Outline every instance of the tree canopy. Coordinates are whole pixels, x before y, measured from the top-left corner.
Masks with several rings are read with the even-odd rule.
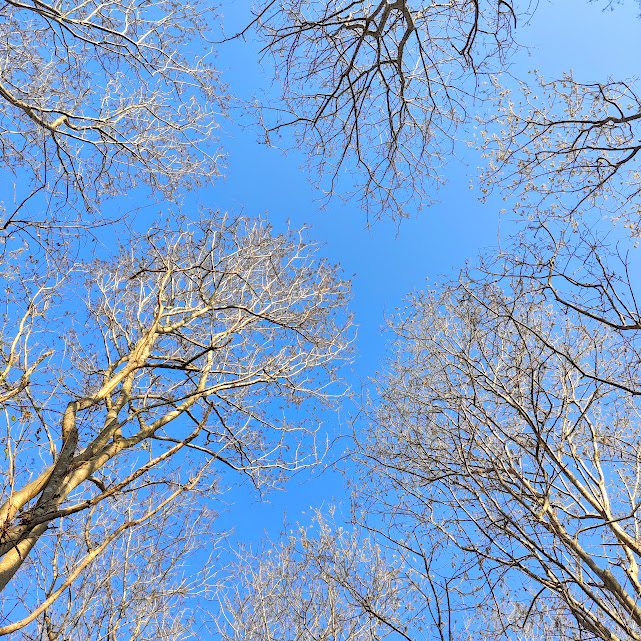
[[[1,229],[0,400],[4,418],[0,528],[0,636],[31,639],[253,639],[364,640],[479,639],[641,640],[640,408],[641,364],[638,243],[640,107],[636,82],[628,78],[579,79],[570,69],[559,78],[520,73],[521,32],[539,9],[536,3],[475,0],[446,2],[277,0],[256,4],[238,32],[224,28],[219,10],[206,3],[7,0],[0,4],[0,170],[5,181]],[[356,205],[365,227],[387,218],[396,224],[433,204],[453,162],[468,152],[483,165],[473,179],[491,207],[497,195],[511,211],[511,232],[449,276],[412,293],[385,319],[388,356],[378,372],[351,373],[343,366],[357,357],[350,281],[305,228],[203,205],[205,189],[225,174],[226,125],[243,116],[263,143],[295,151],[325,205],[342,199]],[[343,472],[346,499],[340,507],[314,506],[309,524],[287,525],[284,535],[230,549],[216,514],[226,486],[243,478],[259,500],[303,470],[329,467]],[[237,97],[214,62],[233,44],[256,52],[269,82],[250,99]],[[130,212],[143,202],[153,202],[153,219],[137,218]],[[350,435],[337,433],[338,414],[349,417]],[[360,400],[348,391],[367,377]]]

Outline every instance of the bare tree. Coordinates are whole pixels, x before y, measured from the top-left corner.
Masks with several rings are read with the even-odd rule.
[[[275,73],[281,93],[279,102],[271,97],[258,107],[267,139],[273,141],[280,132],[293,127],[297,147],[307,150],[312,173],[328,197],[339,193],[359,199],[372,220],[385,215],[399,220],[409,209],[433,202],[434,190],[443,179],[443,166],[457,153],[456,141],[473,141],[470,124],[476,120],[481,136],[477,149],[491,156],[490,166],[484,173],[486,192],[496,187],[518,196],[517,206],[532,210],[542,205],[558,209],[566,217],[596,204],[637,230],[638,171],[635,164],[639,150],[639,99],[635,82],[612,78],[589,84],[575,80],[570,71],[558,79],[514,80],[510,70],[511,53],[518,48],[516,27],[533,16],[537,3],[461,1],[443,3],[379,2],[319,2],[295,0],[264,2],[257,8],[256,19],[270,73]],[[613,9],[617,2],[602,2],[603,9]],[[341,183],[349,175],[353,189]]]
[[[330,512],[329,519],[317,511],[310,526],[291,529],[280,541],[254,554],[242,548],[237,551],[237,561],[229,573],[234,579],[219,595],[221,610],[217,629],[225,641],[274,639],[329,640],[377,640],[389,637],[410,639],[405,624],[410,612],[416,622],[424,608],[419,598],[420,594],[400,560],[393,561],[364,531],[350,531],[338,526]]]
[[[407,639],[617,640],[633,641],[641,637],[639,565],[641,561],[640,483],[641,311],[638,305],[638,256],[605,241],[586,228],[539,222],[514,241],[509,250],[483,258],[477,267],[463,269],[460,277],[414,295],[391,321],[392,357],[378,381],[379,402],[371,412],[369,430],[345,470],[354,488],[353,527],[372,565],[352,565],[341,530],[326,524],[313,542],[308,531],[292,532],[271,550],[246,559],[238,572],[245,590],[232,600],[229,638],[326,638],[359,636],[349,625],[369,616],[378,627],[371,637],[391,631]],[[385,593],[399,596],[384,613],[352,608],[366,580],[386,572],[394,573]],[[342,613],[335,628],[325,625],[332,608]],[[334,559],[347,559],[350,571],[338,572]],[[340,587],[330,599],[324,591],[332,580]]]
[[[0,5],[0,117],[1,168],[16,175],[15,206],[5,212],[4,227],[32,218],[41,222],[71,218],[85,215],[87,211],[99,218],[99,204],[103,197],[126,193],[131,187],[142,184],[166,198],[219,174],[220,153],[212,143],[224,105],[225,90],[211,63],[211,47],[203,37],[203,26],[209,22],[213,10],[204,3],[185,3],[161,0],[141,4],[130,0],[101,2],[7,0]],[[48,219],[41,195],[53,210]],[[34,198],[33,212],[27,207],[30,198]]]
[[[171,541],[172,526],[162,527],[178,501],[189,501],[188,494],[201,490],[215,496],[219,466],[244,474],[259,489],[277,486],[286,474],[319,461],[324,443],[315,443],[318,426],[315,409],[345,392],[335,376],[338,365],[348,355],[350,318],[345,309],[348,292],[335,267],[315,258],[315,246],[305,241],[302,231],[275,235],[265,223],[214,215],[192,222],[168,219],[141,236],[131,235],[111,257],[89,263],[47,264],[18,251],[5,254],[5,288],[14,297],[4,314],[3,348],[5,401],[4,469],[0,513],[0,586],[4,606],[0,634],[37,629],[86,631],[98,638],[108,628],[131,638],[132,618],[158,626],[158,620],[129,611],[122,621],[112,607],[108,623],[96,608],[112,594],[103,586],[133,581],[136,595],[144,578],[140,564],[146,556],[121,542],[133,532],[136,545],[146,547],[155,527],[164,531],[158,540]],[[103,576],[94,577],[114,543],[126,547],[121,560]],[[91,606],[73,595],[91,594],[87,581],[103,596]],[[171,575],[172,544],[168,542],[162,566]],[[188,547],[199,529],[193,510],[195,533],[182,530]],[[163,599],[156,591],[151,604]],[[102,623],[86,624],[86,616]]]
[[[570,72],[560,79],[549,81],[539,76],[534,82],[521,82],[515,90],[502,89],[495,81],[499,99],[492,107],[494,125],[482,131],[482,146],[490,160],[484,176],[487,187],[516,195],[515,207],[528,215],[537,215],[537,211],[547,210],[563,218],[577,221],[586,213],[594,212],[615,222],[620,222],[636,236],[640,234],[638,197],[640,192],[638,157],[641,150],[639,123],[641,119],[641,100],[636,84],[631,81],[617,81],[611,78],[601,82],[588,84],[577,81]]]
[[[637,263],[584,230],[581,235],[545,226],[528,233],[512,254],[507,252],[464,271],[460,278],[411,297],[389,326],[394,336],[392,359],[380,388],[381,402],[361,458],[365,466],[362,483],[370,508],[363,520],[399,545],[441,533],[452,546],[444,558],[465,570],[469,587],[466,608],[476,603],[474,614],[457,632],[471,638],[576,639],[631,640],[641,638],[639,563],[641,558],[639,478],[641,474],[639,408],[641,389],[641,317],[636,299],[639,283],[626,271]]]
[[[108,547],[94,558],[65,593],[48,607],[35,624],[20,630],[20,638],[53,640],[92,639],[198,639],[200,604],[215,588],[213,571],[218,561],[211,553],[221,536],[211,529],[214,517],[203,505],[203,497],[190,493],[168,505],[143,524],[129,528]],[[158,501],[160,494],[155,491],[142,498],[140,493],[122,494],[111,501],[110,510],[96,510],[69,523],[65,517],[50,533],[45,543],[35,548],[27,563],[29,580],[19,580],[25,601],[36,585],[39,592],[48,597],[104,536],[121,525],[124,519],[131,521]],[[5,601],[5,613],[12,604]]]
[[[504,68],[508,52],[513,48],[512,30],[517,20],[517,9],[509,2],[460,1],[437,3],[395,1],[319,2],[294,0],[263,3],[257,10],[258,31],[264,45],[263,53],[274,70],[282,91],[280,103],[271,99],[260,108],[268,140],[287,127],[294,127],[297,144],[309,152],[310,164],[326,194],[335,194],[338,179],[344,172],[353,176],[355,188],[351,195],[358,198],[372,217],[389,216],[397,219],[407,214],[407,203],[418,206],[433,199],[429,189],[441,181],[443,163],[452,156],[454,138],[459,125],[468,121],[485,75]]]
[[[386,215],[397,219],[433,200],[433,188],[442,181],[444,163],[454,154],[456,137],[467,137],[460,127],[479,115],[480,101],[499,97],[487,119],[503,121],[503,132],[491,125],[486,134],[497,139],[490,183],[495,184],[502,168],[516,181],[509,189],[536,189],[553,200],[561,193],[577,193],[581,204],[607,192],[628,203],[636,192],[629,185],[635,170],[626,171],[638,152],[636,90],[620,81],[582,86],[569,76],[541,87],[545,100],[516,112],[492,74],[507,70],[510,53],[517,46],[513,33],[517,24],[531,15],[535,5],[492,0],[457,0],[450,3],[277,1],[258,4],[254,21],[269,74],[280,89],[256,106],[269,141],[286,128],[294,129],[296,145],[307,151],[312,172],[327,195],[338,194],[359,198],[372,220]],[[159,0],[140,6],[131,0],[87,3],[6,0],[0,8],[0,138],[3,169],[16,175],[14,202],[2,216],[5,229],[36,221],[44,225],[85,217],[101,218],[100,201],[142,184],[163,198],[174,198],[220,173],[221,153],[213,141],[227,102],[225,88],[211,63],[212,45],[204,34],[220,22],[208,5]],[[351,175],[353,190],[337,186],[343,174]],[[539,93],[527,82],[523,87],[527,101]]]

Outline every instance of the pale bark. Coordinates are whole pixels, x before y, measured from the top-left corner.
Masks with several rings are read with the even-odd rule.
[[[314,258],[314,246],[305,242],[300,231],[274,236],[262,221],[220,218],[172,221],[141,236],[132,236],[126,250],[106,261],[73,265],[55,300],[65,302],[62,324],[52,332],[47,318],[56,313],[54,304],[45,310],[30,305],[27,324],[18,312],[14,325],[7,316],[3,343],[13,345],[6,359],[5,381],[17,380],[12,373],[20,364],[24,386],[6,402],[8,460],[0,516],[3,526],[0,541],[0,587],[4,603],[19,602],[27,614],[0,626],[0,635],[39,625],[58,630],[93,612],[90,602],[77,601],[67,613],[56,602],[78,584],[89,590],[86,573],[130,530],[154,529],[159,509],[166,523],[180,494],[216,487],[211,463],[245,475],[261,490],[280,485],[288,473],[318,462],[321,455],[315,442],[314,407],[332,402],[343,393],[336,379],[336,369],[349,352],[349,317],[345,309],[348,288],[332,267]],[[276,398],[285,407],[307,407],[308,414],[292,423],[271,415]],[[108,583],[129,580],[114,571],[99,580]],[[124,519],[115,506],[124,500],[131,517]],[[118,623],[130,631],[135,611]],[[28,595],[19,593],[23,581],[32,582]],[[55,571],[55,557],[64,560],[65,571]],[[125,554],[135,575],[136,555]],[[39,467],[32,462],[34,447],[42,462]],[[52,355],[43,361],[35,357],[39,350]],[[26,297],[32,289],[20,273]],[[180,460],[193,454],[192,469]],[[171,616],[169,629],[182,629]],[[31,357],[37,365],[32,371],[25,365]],[[37,435],[45,428],[49,437],[45,442]],[[11,284],[17,294],[19,279]]]

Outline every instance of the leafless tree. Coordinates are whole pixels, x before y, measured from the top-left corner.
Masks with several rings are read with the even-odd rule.
[[[493,185],[503,169],[511,189],[537,191],[554,201],[560,193],[575,192],[581,205],[607,194],[624,204],[636,194],[633,162],[638,150],[638,102],[634,86],[612,81],[583,86],[568,75],[558,82],[544,82],[536,91],[530,82],[522,85],[528,109],[516,109],[492,74],[507,70],[516,26],[532,14],[536,4],[494,0],[458,0],[446,3],[284,1],[259,3],[252,24],[261,40],[264,63],[280,89],[255,106],[270,141],[286,128],[295,130],[296,145],[307,151],[312,172],[327,195],[341,194],[360,199],[371,219],[386,215],[397,219],[434,198],[433,188],[442,180],[444,163],[454,155],[461,125],[479,115],[479,101],[499,97],[487,119],[504,125],[486,128],[497,152],[488,174]],[[4,229],[30,222],[52,223],[91,215],[101,219],[100,202],[109,196],[127,194],[133,186],[144,185],[164,198],[172,198],[220,173],[221,153],[213,141],[227,102],[225,89],[211,62],[213,45],[204,34],[221,22],[207,5],[159,0],[140,6],[130,0],[86,3],[5,0],[0,7],[0,139],[3,169],[15,174],[15,194],[5,194]],[[348,173],[354,190],[337,185]]]
[[[372,565],[351,565],[352,554],[343,547],[345,532],[325,523],[312,541],[309,531],[292,532],[270,551],[242,560],[243,591],[232,600],[230,638],[326,638],[359,636],[349,625],[369,616],[378,628],[371,635],[391,633],[410,639],[626,640],[638,640],[641,635],[639,564],[641,557],[640,483],[641,311],[637,303],[639,257],[587,230],[540,220],[500,254],[487,256],[455,278],[413,295],[391,321],[392,357],[379,382],[379,403],[370,413],[370,430],[345,470],[354,487],[353,527]],[[393,571],[384,593],[396,596],[382,616],[362,607],[363,581]],[[341,613],[331,631],[326,623],[333,608]],[[334,559],[345,559],[350,571],[338,571]],[[341,589],[328,598],[330,580]]]
[[[265,223],[211,214],[194,221],[167,219],[142,235],[120,236],[121,247],[102,260],[50,264],[50,254],[34,258],[27,246],[5,251],[2,288],[12,296],[3,312],[2,358],[3,362],[4,468],[0,514],[0,585],[3,608],[0,635],[49,633],[49,638],[157,638],[182,638],[180,624],[155,606],[181,599],[180,591],[152,581],[155,570],[160,578],[174,577],[200,530],[210,528],[208,515],[186,510],[195,491],[215,497],[220,467],[245,475],[260,490],[278,485],[286,474],[318,461],[325,445],[316,442],[318,423],[316,409],[344,393],[335,372],[349,352],[348,287],[333,266],[315,257],[316,247],[305,240],[303,231],[275,235]],[[161,558],[145,572],[144,559],[162,548]],[[172,539],[182,513],[194,526],[180,523],[180,537]],[[139,608],[120,613],[134,596],[140,601]],[[183,541],[185,554],[173,554]]]
[[[408,201],[417,206],[432,199],[430,188],[441,181],[443,163],[452,155],[454,138],[459,125],[468,120],[481,83],[489,72],[504,69],[507,54],[514,45],[512,30],[519,14],[530,12],[503,0],[486,2],[481,0],[438,3],[395,1],[326,2],[281,0],[260,4],[257,10],[258,32],[264,43],[263,53],[275,73],[282,91],[280,103],[272,98],[260,108],[268,140],[285,128],[294,126],[297,144],[308,151],[313,172],[328,195],[336,193],[336,183],[345,172],[354,178],[354,195],[374,218],[384,215],[396,218],[406,215]]]
[[[255,16],[269,73],[275,73],[281,93],[279,102],[271,97],[258,107],[268,141],[284,130],[293,127],[297,146],[308,151],[311,171],[328,197],[339,193],[359,199],[372,219],[385,215],[398,219],[410,211],[434,200],[434,188],[442,181],[444,164],[457,154],[456,141],[471,141],[471,122],[478,120],[478,149],[491,157],[483,188],[488,191],[498,186],[505,193],[517,193],[519,207],[531,210],[543,205],[560,210],[565,217],[596,205],[637,230],[638,171],[635,164],[639,150],[639,97],[635,83],[611,77],[588,85],[574,79],[570,71],[556,81],[535,76],[515,81],[510,72],[511,53],[518,47],[516,27],[533,16],[537,3],[465,1],[443,3],[368,1],[326,3],[276,0],[259,4]],[[353,190],[339,184],[347,174],[353,180]],[[602,2],[603,9],[613,9],[617,2]]]
[[[338,526],[331,513],[328,518],[316,512],[311,526],[291,529],[280,542],[256,553],[241,549],[237,551],[237,561],[229,573],[235,580],[218,594],[223,611],[218,621],[218,630],[225,641],[274,639],[329,640],[376,640],[388,637],[410,639],[405,624],[410,612],[416,621],[424,607],[419,598],[420,594],[398,557],[395,562],[362,530],[350,531]]]
[[[65,593],[48,607],[36,623],[21,630],[20,639],[93,639],[199,639],[199,607],[215,588],[213,573],[219,560],[211,554],[221,536],[211,529],[213,516],[203,506],[203,497],[191,494],[169,504],[146,522],[128,529],[108,547],[96,556]],[[160,493],[148,493],[139,506],[140,493],[123,494],[111,501],[110,510],[94,510],[90,516],[84,515],[71,524],[64,519],[32,553],[33,557],[26,562],[28,580],[18,578],[25,602],[36,586],[43,595],[49,596],[102,537],[122,524],[123,520],[131,521],[158,501]],[[15,603],[4,602],[5,612]]]
[[[103,197],[127,193],[134,185],[145,185],[165,198],[219,174],[220,156],[214,137],[224,105],[225,90],[211,63],[211,47],[202,35],[213,11],[207,4],[156,0],[142,4],[129,0],[101,2],[6,0],[0,4],[0,167],[16,176],[15,194],[3,194],[16,200],[14,206],[7,205],[3,223],[5,227],[33,218],[39,222],[84,217],[87,211],[100,218],[99,204]]]
[[[586,213],[594,212],[624,225],[636,236],[641,232],[639,210],[640,179],[638,161],[640,145],[641,100],[636,83],[610,79],[590,84],[581,83],[567,72],[561,79],[550,81],[538,76],[534,82],[523,82],[513,91],[495,85],[499,99],[492,107],[494,125],[482,130],[482,145],[490,162],[485,172],[486,188],[498,188],[507,194],[516,193],[515,207],[529,215],[545,209],[564,219],[577,221]]]
[[[439,533],[450,541],[449,561],[465,568],[469,589],[466,608],[476,602],[477,610],[457,632],[469,638],[576,639],[631,640],[641,638],[639,563],[641,557],[639,480],[641,476],[639,402],[641,391],[641,315],[636,300],[639,284],[634,275],[639,257],[622,253],[582,228],[579,234],[543,225],[529,232],[513,250],[462,272],[460,278],[413,295],[392,321],[393,355],[380,389],[381,403],[363,451],[365,500],[371,508],[363,520],[400,545]]]

